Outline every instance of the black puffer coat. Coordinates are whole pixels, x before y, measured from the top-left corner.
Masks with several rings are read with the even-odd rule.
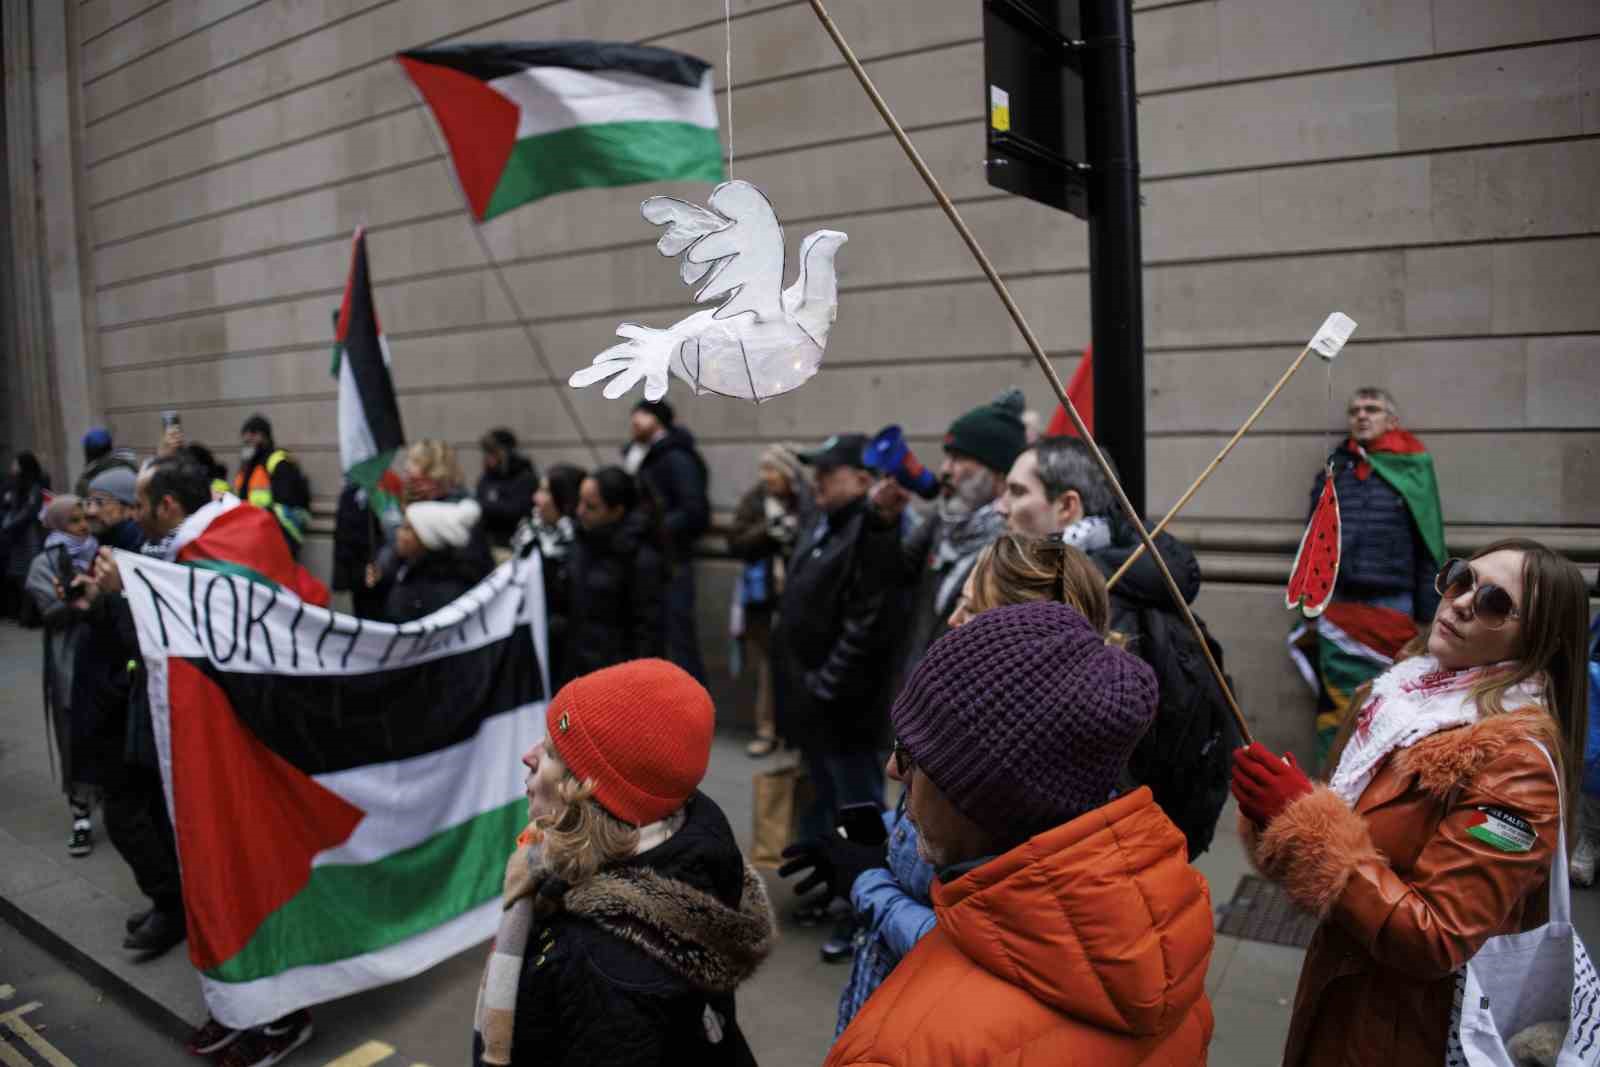
[[[777,933],[762,878],[745,865],[725,816],[707,796],[697,792],[685,807],[686,823],[667,841],[601,873],[567,893],[562,910],[533,924],[517,989],[511,1060],[513,1067],[585,1067],[604,1064],[631,1067],[742,1067],[756,1062],[737,1023],[734,991],[766,956]],[[481,1043],[475,1041],[473,1064],[481,1065]]]
[[[447,605],[465,593],[490,573],[494,564],[480,523],[464,547],[428,551],[421,557],[398,568],[393,581],[387,588],[384,604],[384,621],[399,623],[417,620]]]
[[[637,510],[616,523],[592,531],[579,527],[567,564],[568,596],[567,639],[563,681],[634,658],[664,656],[664,597],[668,574],[664,555],[653,542],[649,519]]]
[[[888,703],[891,697],[891,662],[894,635],[904,619],[892,608],[903,600],[894,584],[892,558],[899,549],[897,529],[883,530],[870,521],[864,497],[840,509],[803,531],[790,563],[773,644],[779,734],[795,746],[820,751],[842,751],[876,747],[883,744]]]
[[[1433,584],[1438,565],[1433,561],[1403,497],[1373,470],[1364,480],[1355,473],[1362,458],[1346,443],[1329,456],[1334,468],[1341,529],[1341,547],[1336,596],[1360,601],[1385,594],[1408,593],[1413,597],[1412,617],[1420,621],[1431,622],[1439,600]],[[1311,506],[1313,511],[1327,474],[1318,473],[1312,489]]]
[[[662,438],[651,445],[638,470],[637,475],[655,497],[661,509],[669,547],[675,561],[690,558],[695,540],[710,526],[710,507],[707,493],[708,472],[691,433],[685,428],[672,426]]]
[[[519,523],[533,513],[532,497],[539,485],[539,472],[526,457],[512,452],[507,458],[504,468],[484,473],[476,486],[476,498],[483,511],[483,523],[490,545],[501,548],[508,547]]]

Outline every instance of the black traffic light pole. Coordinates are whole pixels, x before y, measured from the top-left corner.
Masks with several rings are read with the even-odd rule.
[[[1081,0],[1084,67],[1089,162],[1089,250],[1094,378],[1094,428],[1097,441],[1115,459],[1126,495],[1142,516],[1146,507],[1145,385],[1138,149],[1134,76],[1131,0]]]

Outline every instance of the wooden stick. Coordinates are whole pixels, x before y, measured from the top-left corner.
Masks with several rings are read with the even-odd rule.
[[[1038,340],[1000,276],[960,214],[907,135],[820,0],[808,0],[817,17],[912,164],[958,232],[1002,302],[1065,411],[1101,469],[1126,516],[1157,563],[1171,597],[1198,641],[1213,675],[1234,716],[1244,744],[1254,741],[1242,712],[1204,634],[1164,560],[1154,547],[1149,534],[1076,408]]]
[[[1186,505],[1280,392],[1305,360],[1312,350],[1308,344],[1244,423],[1174,505],[1156,527],[1150,531],[1152,537],[1159,535]],[[1114,587],[1145,552],[1145,547],[1142,543],[1107,581],[1108,590]]]

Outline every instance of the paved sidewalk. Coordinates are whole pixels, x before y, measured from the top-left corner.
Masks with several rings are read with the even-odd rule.
[[[179,1039],[206,1016],[193,970],[182,947],[151,963],[135,964],[121,947],[124,917],[144,905],[129,872],[96,823],[96,849],[87,859],[73,859],[66,854],[69,821],[66,805],[51,777],[39,702],[39,634],[0,623],[0,784],[0,916],[129,1005],[156,1027]],[[798,1067],[820,1063],[831,1040],[836,997],[848,970],[819,963],[816,949],[828,931],[790,927],[786,917],[794,902],[788,887],[769,877],[774,902],[786,920],[778,951],[740,994],[740,1017],[760,1061],[770,1067]],[[434,1063],[457,1062],[460,1052],[434,1055],[429,1046],[458,1050],[468,1031],[478,972],[478,950],[470,951],[413,980],[317,1009],[319,1031],[328,1038],[295,1062],[321,1063],[361,1036],[383,1036],[411,1056],[432,1055]],[[1228,1067],[1267,1067],[1278,1064],[1302,954],[1299,950],[1218,936],[1207,984],[1217,1021],[1209,1062]],[[724,807],[744,844],[750,828],[751,775],[772,762],[748,759],[740,737],[723,735],[717,741],[704,789]],[[1197,865],[1211,883],[1214,907],[1226,905],[1246,867],[1229,806],[1212,849]],[[1577,921],[1589,944],[1600,946],[1600,892],[1576,893]]]

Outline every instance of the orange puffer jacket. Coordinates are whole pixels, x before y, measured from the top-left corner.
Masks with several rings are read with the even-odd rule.
[[[1141,788],[1003,854],[950,883],[935,882],[932,896],[938,924],[896,968],[836,1042],[826,1065],[962,1065],[969,1064],[1193,1067],[1205,1063],[1214,1020],[1203,986],[1213,944],[1213,920],[1207,884],[1186,859],[1185,839],[1155,804],[1148,788]]]

